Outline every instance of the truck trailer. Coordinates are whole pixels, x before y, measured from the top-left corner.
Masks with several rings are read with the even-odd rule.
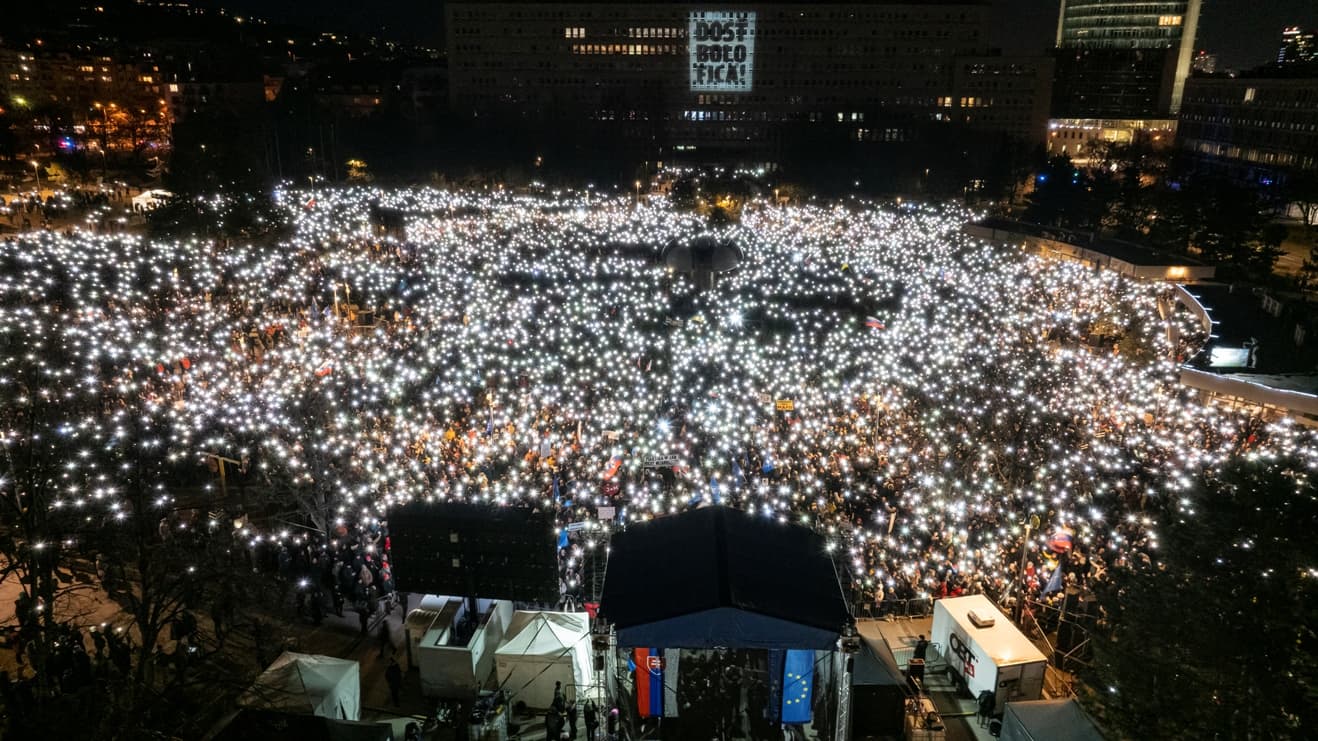
[[[987,598],[983,594],[937,600],[934,604],[931,639],[935,653],[964,684],[976,699],[986,690],[994,694],[994,714],[1000,714],[1008,701],[1036,700],[1041,698],[1047,657]]]

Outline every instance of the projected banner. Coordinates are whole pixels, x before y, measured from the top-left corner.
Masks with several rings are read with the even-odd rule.
[[[756,13],[752,11],[690,11],[688,32],[690,68],[690,90],[702,92],[749,92],[752,88]]]

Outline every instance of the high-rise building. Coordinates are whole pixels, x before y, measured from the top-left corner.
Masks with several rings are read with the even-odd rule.
[[[1283,30],[1277,60],[1277,64],[1306,64],[1318,61],[1318,33],[1313,30],[1303,30],[1299,27],[1288,27]]]
[[[1192,158],[1199,170],[1263,188],[1279,186],[1298,173],[1318,174],[1318,77],[1281,74],[1275,68],[1260,70],[1234,78],[1194,78],[1187,85],[1177,140],[1178,146]]]
[[[1051,154],[1064,154],[1080,164],[1086,163],[1094,144],[1143,142],[1153,146],[1169,146],[1174,138],[1185,81],[1196,58],[1192,52],[1202,0],[1061,0],[1056,39],[1056,65],[1047,151]],[[1202,64],[1215,63],[1211,55],[1202,55]]]
[[[1190,73],[1201,0],[1062,0],[1056,37],[1058,62],[1053,111],[1054,117],[1091,118],[1174,118],[1180,106],[1185,81]]]
[[[1192,61],[1192,68],[1193,72],[1203,74],[1213,74],[1217,72],[1218,56],[1205,50],[1200,50],[1194,57]]]
[[[728,5],[665,1],[617,2],[578,0],[574,2],[450,2],[446,5],[451,108],[458,116],[492,122],[513,117],[522,122],[519,137],[545,139],[562,129],[591,142],[595,157],[609,141],[622,137],[627,151],[666,161],[769,163],[810,150],[854,166],[893,167],[904,161],[935,178],[943,161],[975,159],[978,142],[1020,141],[1024,150],[1044,142],[1052,62],[1047,56],[1011,57],[990,54],[987,39],[990,5],[980,0],[874,0],[846,3],[768,0]]]

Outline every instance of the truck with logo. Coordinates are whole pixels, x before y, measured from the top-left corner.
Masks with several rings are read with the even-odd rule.
[[[986,691],[994,694],[994,714],[1001,713],[1005,704],[1010,701],[1041,699],[1047,657],[983,594],[937,600],[934,605],[930,640],[933,648],[931,659],[941,660],[976,699]]]

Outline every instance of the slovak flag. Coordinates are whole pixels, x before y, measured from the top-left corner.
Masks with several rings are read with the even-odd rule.
[[[612,480],[618,473],[621,467],[623,459],[621,455],[614,455],[607,464],[603,474],[603,479],[606,481]]]
[[[885,329],[885,324],[878,318],[871,316],[867,316],[865,323],[865,326],[872,329],[881,330]]]
[[[635,674],[635,681],[638,711],[642,717],[678,717],[678,705],[676,699],[679,653],[678,649],[635,648],[629,660],[629,667]]]

